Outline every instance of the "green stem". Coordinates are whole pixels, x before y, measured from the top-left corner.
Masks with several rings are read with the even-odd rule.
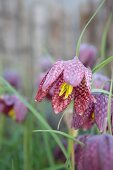
[[[50,166],[54,166],[54,160],[51,152],[49,143],[48,136],[47,134],[43,134],[44,141],[45,145],[45,148],[47,156],[48,161],[50,165]]]
[[[73,141],[69,139],[68,142],[68,153],[71,157],[71,170],[74,170],[75,168],[75,158],[74,145],[74,141]],[[74,137],[73,133],[73,129],[69,129],[69,134],[73,137]]]
[[[108,128],[109,134],[113,135],[112,134],[112,130],[111,123],[111,103],[112,89],[112,82],[111,80],[110,91],[108,102],[108,118],[107,116]],[[113,77],[113,70],[112,72],[112,79]]]
[[[4,115],[1,114],[0,117],[0,149],[2,146],[3,140],[3,136],[5,123],[5,119]]]
[[[98,7],[95,12],[90,19],[86,24],[81,33],[78,40],[76,50],[76,56],[79,56],[79,52],[81,41],[81,40],[86,29],[90,23],[99,11],[101,7],[102,7],[106,0],[102,0],[102,1]]]
[[[104,29],[102,37],[101,46],[101,58],[103,61],[106,55],[106,43],[108,30],[110,26],[112,20],[113,14],[111,13],[105,26]]]
[[[50,146],[49,141],[48,135],[44,133],[43,136],[45,147],[46,152],[48,161],[51,167],[54,166],[54,160],[51,150]],[[44,120],[45,118],[45,114],[43,114]],[[42,128],[43,128],[43,127],[42,126]]]
[[[24,125],[24,129],[23,140],[23,145],[24,159],[24,170],[31,170],[32,168],[31,169],[32,165],[31,167],[32,162],[32,158],[30,158],[32,153],[31,154],[32,141],[31,143],[32,133],[31,126],[29,122],[29,119],[27,119]]]

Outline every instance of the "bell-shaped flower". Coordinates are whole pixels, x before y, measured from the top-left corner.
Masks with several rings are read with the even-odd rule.
[[[86,67],[94,68],[92,67],[95,65],[97,58],[97,49],[94,45],[88,44],[84,44],[86,43],[82,44],[81,43],[79,57],[80,60],[84,65]]]
[[[106,76],[99,73],[97,73],[93,75],[92,80],[93,87],[97,89],[103,89],[109,91],[110,89],[110,79]]]
[[[8,83],[16,89],[20,89],[21,85],[21,79],[18,73],[14,71],[10,71],[8,70],[4,72],[3,75],[4,79],[8,81]]]
[[[85,144],[83,147],[77,144],[76,143],[75,152],[75,157],[77,168],[79,170],[112,170],[113,168],[113,137],[112,135],[104,134],[103,135],[99,135],[87,136],[82,136],[82,137],[78,139]]]
[[[91,101],[88,107],[84,113],[83,115],[78,115],[74,110],[72,121],[72,127],[76,129],[82,128],[87,129],[91,127],[92,127],[93,124],[96,124],[100,131],[103,132],[106,128],[107,130],[107,122],[108,106],[108,96],[104,94],[96,93],[92,95],[95,97],[96,100],[96,103],[92,102]],[[111,99],[111,117],[112,119],[113,109],[113,99]]]
[[[10,117],[17,122],[21,122],[24,121],[25,117],[26,119],[27,110],[26,106],[19,100],[17,96],[13,95],[2,95],[4,96],[0,96],[0,113],[2,113],[9,117]]]
[[[73,99],[74,101],[74,108],[78,114],[83,114],[86,109],[91,101],[94,101],[94,98],[91,93],[91,84],[92,74],[91,70],[85,67],[76,56],[74,59],[66,61],[57,61],[53,66],[47,73],[41,82],[38,89],[35,99],[37,101],[41,101],[49,92],[52,88],[54,85],[54,89],[52,99],[52,105],[55,112],[56,113],[63,112]]]

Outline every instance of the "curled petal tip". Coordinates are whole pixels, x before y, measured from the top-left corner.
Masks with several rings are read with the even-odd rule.
[[[54,110],[55,114],[58,114],[59,112]]]
[[[83,112],[79,113],[80,116],[84,115],[83,114]]]

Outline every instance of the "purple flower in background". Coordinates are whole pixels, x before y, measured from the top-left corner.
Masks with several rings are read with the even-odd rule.
[[[52,105],[55,112],[56,113],[63,112],[73,99],[74,99],[74,109],[75,107],[77,113],[79,114],[83,114],[83,113],[86,109],[88,106],[90,101],[94,101],[94,97],[91,94],[91,84],[92,74],[91,70],[85,67],[76,56],[74,59],[66,61],[59,61],[55,63],[51,69],[47,73],[44,77],[42,81],[39,86],[35,99],[37,100],[35,101],[40,101],[48,94],[50,90],[54,87],[54,89],[52,99]]]
[[[93,84],[94,88],[99,89],[103,89],[109,91],[110,89],[110,79],[108,77],[98,73],[96,74],[94,74],[93,77]]]
[[[20,122],[24,121],[25,118],[27,113],[27,109],[25,105],[16,97],[18,96],[12,95],[4,95],[0,97],[0,113],[2,113],[10,117],[18,122]]]
[[[101,135],[87,136],[81,136],[83,137],[79,138],[80,141],[85,143],[85,147],[84,145],[83,147],[77,144],[76,143],[75,152],[75,157],[77,168],[79,170],[112,170],[113,168],[113,136],[105,134]]]
[[[86,67],[94,68],[93,67],[96,62],[97,58],[97,50],[95,46],[88,44],[81,44],[80,49],[79,58],[80,60],[84,65]]]
[[[76,114],[76,111],[74,112],[72,122],[72,127],[76,129],[80,128],[84,128],[87,129],[91,127],[95,122],[97,126],[101,132],[105,130],[106,128],[107,130],[107,118],[108,102],[108,96],[103,94],[97,93],[93,94],[93,95],[95,98],[96,99],[96,103],[92,102],[90,102],[89,106],[86,110],[83,115],[80,115]],[[113,113],[113,100],[112,98],[111,109],[111,116]]]
[[[39,62],[40,67],[42,72],[44,72],[44,73],[48,71],[52,66],[52,64],[51,57],[47,55],[48,56],[42,56]]]
[[[21,80],[19,74],[13,71],[5,71],[3,75],[4,79],[8,81],[8,83],[16,89],[19,89],[21,86]]]

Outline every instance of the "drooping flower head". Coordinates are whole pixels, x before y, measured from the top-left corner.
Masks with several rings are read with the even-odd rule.
[[[72,127],[76,129],[82,128],[87,129],[91,127],[92,127],[92,125],[96,123],[97,126],[101,132],[102,132],[107,129],[107,121],[108,105],[108,96],[104,94],[96,93],[92,95],[95,97],[96,101],[96,103],[92,102],[91,101],[88,107],[84,113],[83,115],[78,115],[75,110],[73,114],[72,124]],[[112,119],[113,111],[113,98],[111,101],[111,117]]]
[[[94,68],[93,67],[96,62],[97,58],[97,50],[95,46],[94,45],[86,44],[81,44],[80,49],[79,58],[80,60],[84,65],[86,67]]]
[[[113,168],[113,136],[105,134],[101,135],[87,136],[84,136],[78,139],[82,142],[84,142],[85,146],[76,145],[75,150],[75,156],[77,167],[78,170],[112,170]]]
[[[94,97],[91,94],[91,84],[92,74],[91,70],[85,67],[76,56],[74,59],[66,61],[57,61],[53,66],[47,73],[40,84],[35,99],[37,101],[41,101],[48,93],[54,85],[55,85],[52,98],[52,105],[55,112],[56,113],[58,113],[64,111],[66,107],[70,104],[70,103],[74,98],[74,108],[75,108],[77,113],[79,114],[83,114],[83,113],[86,109],[88,106],[90,101],[94,101]]]
[[[94,88],[99,89],[103,89],[109,91],[110,89],[110,79],[106,76],[103,75],[99,73],[97,73],[93,75],[92,80]]]
[[[20,122],[24,121],[25,118],[27,113],[27,109],[25,105],[19,100],[17,96],[13,95],[2,95],[4,96],[0,96],[0,113],[6,114],[5,115],[10,117],[14,120],[18,122]]]
[[[21,86],[21,80],[19,74],[17,72],[11,71],[7,70],[9,71],[5,71],[3,75],[4,79],[6,79],[9,83],[10,85],[17,89],[19,89]]]

